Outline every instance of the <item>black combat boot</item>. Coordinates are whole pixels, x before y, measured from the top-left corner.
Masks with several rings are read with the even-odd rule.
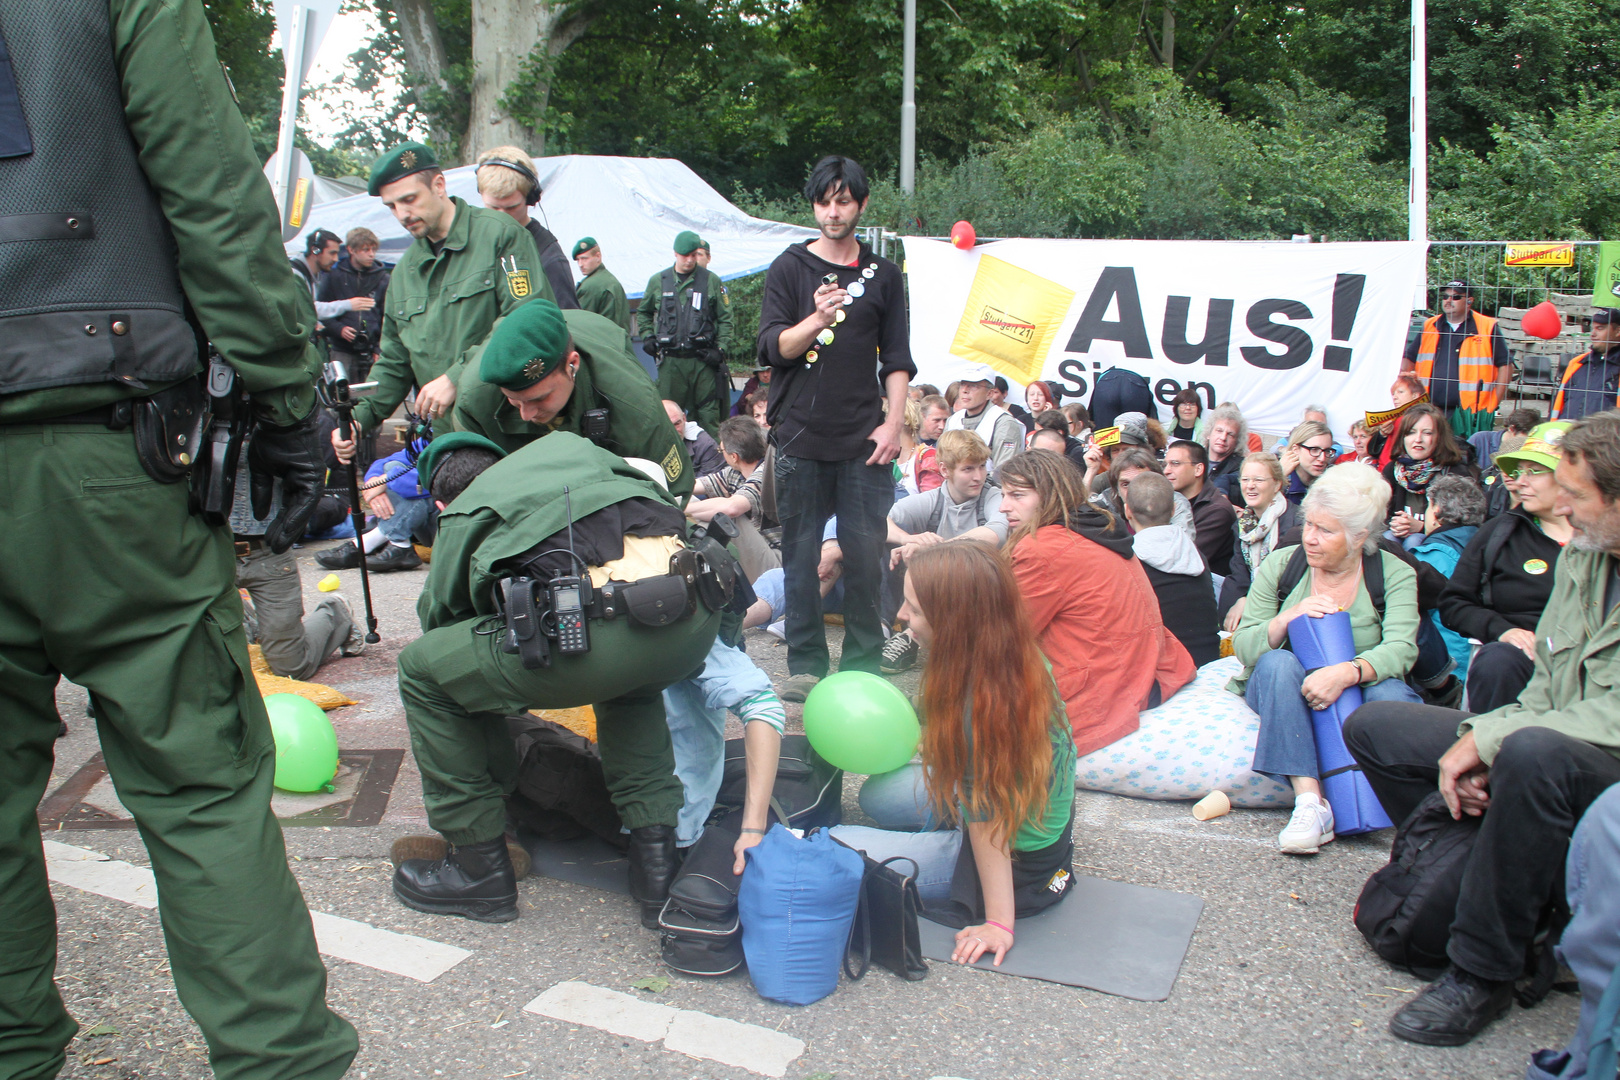
[[[489,841],[466,845],[451,845],[442,859],[408,859],[396,868],[393,880],[394,893],[406,906],[428,913],[454,914],[485,922],[508,922],[518,919],[516,880],[506,841],[503,835]]]
[[[659,915],[667,899],[669,889],[678,868],[675,829],[667,825],[653,825],[630,829],[629,862],[629,887],[631,896],[641,904],[641,923],[647,929],[657,929]]]

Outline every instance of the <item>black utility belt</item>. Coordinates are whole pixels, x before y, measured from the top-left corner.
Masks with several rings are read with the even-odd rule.
[[[619,617],[627,617],[638,624],[655,627],[664,626],[694,614],[698,597],[694,580],[674,573],[639,579],[634,582],[609,581],[599,588],[595,588],[590,603],[583,609],[590,618],[609,621]]]
[[[661,628],[693,615],[699,598],[697,555],[687,548],[671,557],[675,572],[628,582],[611,581],[594,588],[587,577],[555,577],[548,581],[522,574],[495,582],[494,597],[503,625],[502,652],[520,656],[525,669],[549,668],[553,649],[565,655],[587,653],[591,647],[588,621],[609,621],[622,617],[642,626]]]

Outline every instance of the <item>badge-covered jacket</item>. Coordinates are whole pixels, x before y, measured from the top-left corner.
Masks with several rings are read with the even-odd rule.
[[[452,199],[457,209],[449,232],[437,255],[425,238],[416,238],[392,272],[385,298],[379,356],[369,375],[380,385],[354,407],[354,418],[367,431],[373,430],[397,408],[413,385],[420,387],[444,374],[457,382],[470,351],[484,344],[498,319],[535,295],[555,300],[530,234],[504,213],[472,207],[459,197]]]

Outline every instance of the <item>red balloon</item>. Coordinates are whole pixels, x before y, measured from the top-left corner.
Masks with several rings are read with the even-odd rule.
[[[1545,301],[1526,311],[1520,323],[1525,333],[1540,338],[1549,340],[1558,336],[1563,327],[1563,317],[1551,301]]]
[[[957,222],[952,228],[950,234],[952,244],[960,250],[971,250],[976,242],[976,231],[970,222],[963,220]]]

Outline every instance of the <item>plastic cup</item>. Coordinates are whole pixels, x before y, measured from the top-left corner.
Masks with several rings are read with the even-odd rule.
[[[1196,820],[1207,821],[1222,816],[1230,812],[1232,808],[1229,798],[1225,792],[1218,789],[1211,792],[1193,806],[1192,813]]]

